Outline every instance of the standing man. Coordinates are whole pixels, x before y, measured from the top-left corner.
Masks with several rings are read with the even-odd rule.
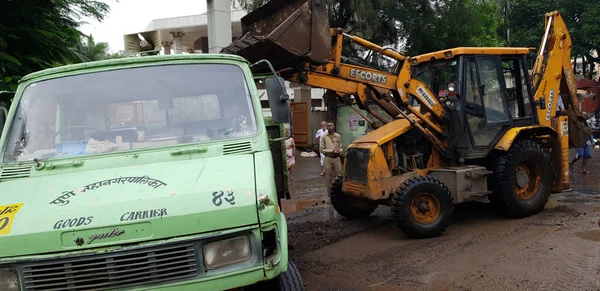
[[[333,122],[327,122],[326,125],[327,130],[327,134],[323,136],[320,140],[320,152],[325,155],[324,166],[325,175],[328,194],[330,197],[330,191],[332,184],[332,180],[340,174],[342,170],[340,156],[342,152],[342,143],[341,136],[335,132],[335,127]]]
[[[322,121],[321,124],[321,128],[317,131],[316,135],[317,141],[319,144],[320,146],[321,137],[327,134],[326,123],[326,121]],[[324,160],[325,156],[324,155],[320,149],[320,162],[322,170],[320,175],[323,176],[325,172],[324,169]]]

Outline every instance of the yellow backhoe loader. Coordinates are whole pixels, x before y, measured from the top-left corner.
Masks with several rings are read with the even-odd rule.
[[[243,35],[220,52],[241,55],[251,62],[268,59],[282,79],[335,91],[340,95],[353,95],[359,107],[379,119],[384,125],[354,141],[346,150],[343,175],[337,177],[330,190],[331,202],[337,212],[348,218],[368,217],[379,205],[389,205],[399,227],[410,238],[438,237],[447,227],[455,204],[487,198],[514,217],[526,217],[542,211],[551,193],[569,189],[568,149],[584,145],[591,133],[578,107],[575,82],[570,57],[572,42],[564,22],[558,11],[546,14],[544,35],[536,54],[529,48],[505,47],[459,47],[411,57],[390,48],[384,48],[359,37],[347,34],[341,28],[329,28],[325,0],[273,0],[242,18]],[[397,65],[390,71],[370,68],[342,56],[342,46],[344,37],[367,49],[396,61]],[[374,103],[391,117],[391,122],[371,109]],[[556,111],[560,97],[568,110]],[[254,66],[255,73],[268,72],[269,68]],[[530,75],[528,62],[534,58],[535,62]]]

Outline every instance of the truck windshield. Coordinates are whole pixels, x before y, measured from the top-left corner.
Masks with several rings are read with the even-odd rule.
[[[448,83],[454,83],[458,87],[458,58],[452,58],[454,59],[434,60],[421,63],[413,67],[412,76],[422,81],[439,97],[447,97],[448,91]]]
[[[77,156],[211,141],[252,136],[257,132],[256,121],[247,84],[241,67],[225,64],[184,64],[153,66],[122,69],[68,76],[30,84],[24,90],[4,148],[3,162],[19,162],[44,159]]]

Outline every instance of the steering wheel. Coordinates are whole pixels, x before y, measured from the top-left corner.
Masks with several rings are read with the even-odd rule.
[[[101,132],[101,130],[95,128],[84,126],[69,126],[61,129],[57,132],[55,133],[54,138],[56,139],[57,136],[63,131],[68,129],[79,128],[93,130],[97,132]]]

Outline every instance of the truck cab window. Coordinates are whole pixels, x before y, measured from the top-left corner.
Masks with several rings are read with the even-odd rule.
[[[29,85],[24,89],[23,96],[18,106],[30,114],[25,115],[22,127],[13,127],[9,145],[19,145],[19,147],[4,152],[4,162],[24,162],[36,159],[47,159],[160,147],[250,137],[258,132],[249,89],[242,70],[239,66],[224,64],[179,64],[170,65],[139,67],[75,75],[45,80]]]

